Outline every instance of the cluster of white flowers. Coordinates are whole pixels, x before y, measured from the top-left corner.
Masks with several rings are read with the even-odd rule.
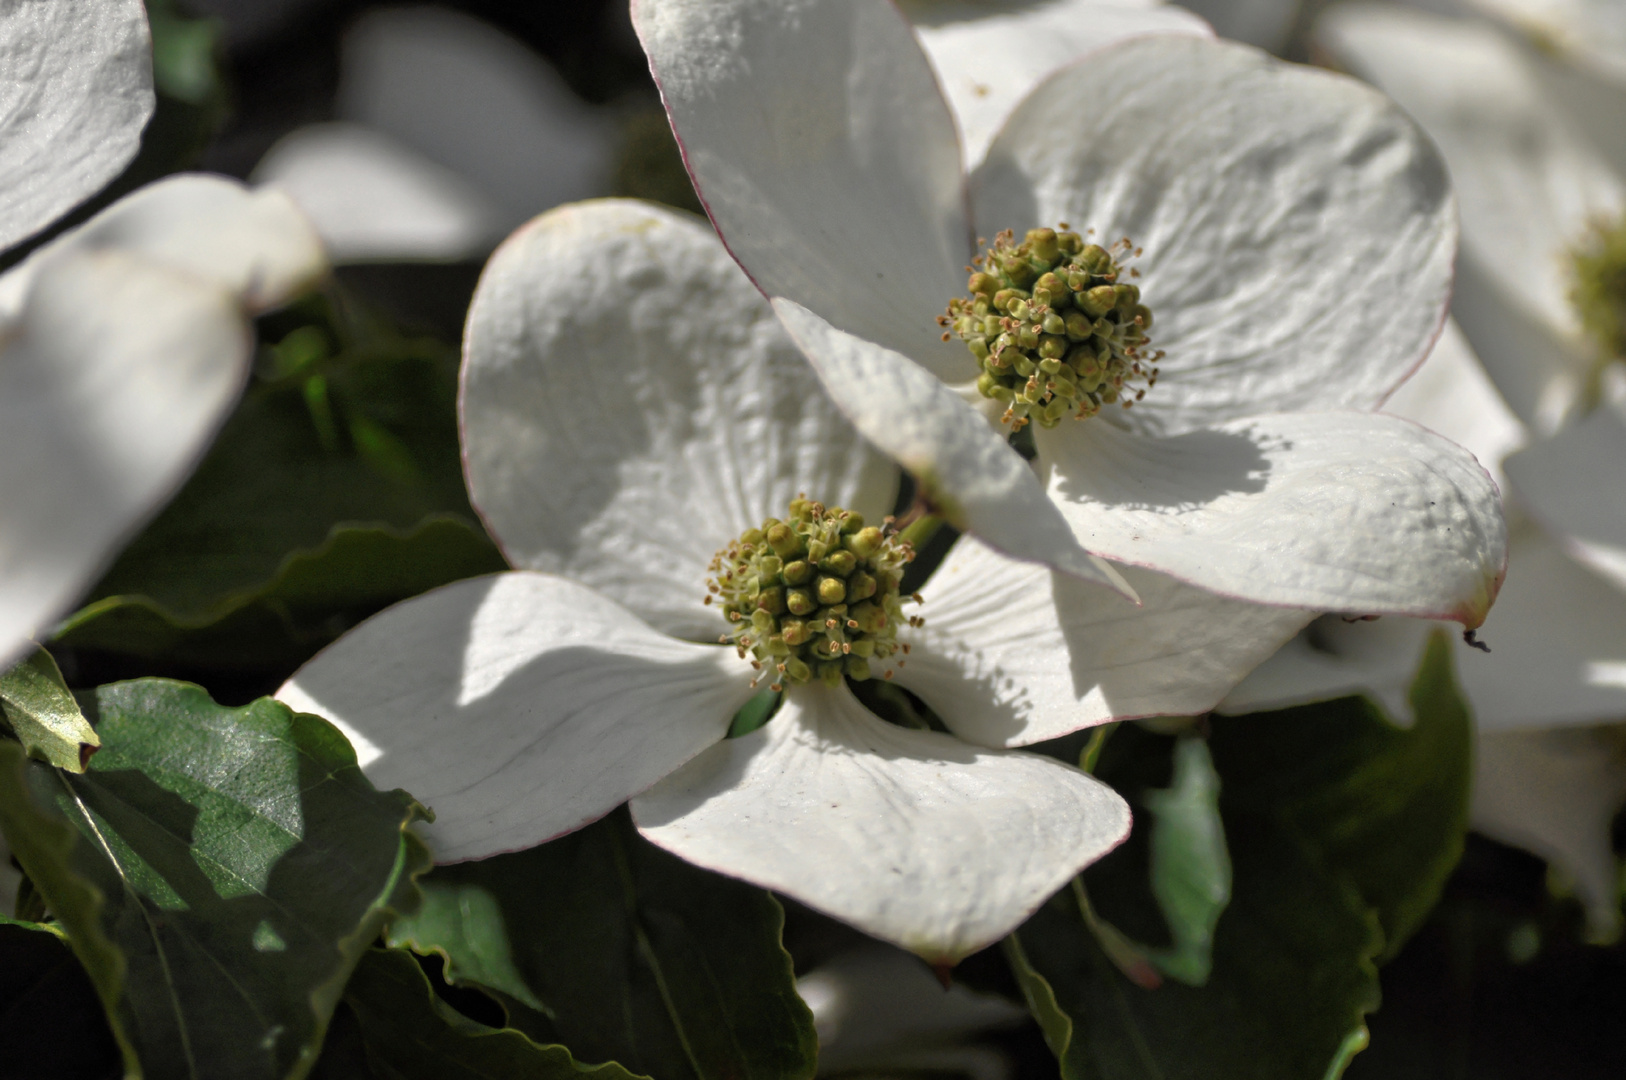
[[[1626,598],[1586,586],[1592,572],[1626,585],[1623,406],[1569,301],[1568,258],[1622,219],[1621,141],[1587,141],[1588,94],[1626,93],[1609,34],[1575,29],[1593,6],[1546,4],[1513,17],[1558,19],[1546,40],[1573,44],[1580,67],[1538,57],[1487,24],[1413,25],[1435,17],[1348,6],[1326,16],[1324,44],[1412,113],[1353,77],[1279,62],[1174,7],[1054,0],[1009,9],[869,0],[634,0],[633,18],[710,224],[649,204],[612,199],[565,205],[522,226],[490,258],[468,316],[459,409],[469,493],[515,570],[439,588],[366,621],[299,670],[278,696],[341,727],[376,785],[407,788],[436,812],[424,834],[443,863],[536,846],[627,804],[642,835],[691,862],[774,889],[944,966],[996,941],[1129,833],[1128,804],[1087,772],[1019,748],[1115,720],[1254,708],[1366,689],[1389,701],[1415,668],[1427,619],[1480,628],[1500,590],[1510,551],[1502,491],[1469,450],[1513,480],[1515,590],[1491,628],[1497,664],[1465,649],[1462,670],[1482,726],[1500,729],[1617,718],[1626,684]],[[0,276],[0,650],[47,626],[186,474],[243,385],[251,347],[248,319],[314,283],[327,266],[317,233],[281,192],[196,176],[172,178],[126,197]],[[45,0],[0,14],[0,96],[14,59],[65,72],[37,102],[0,108],[0,246],[31,237],[111,180],[130,159],[153,98],[140,3]],[[404,242],[432,255],[478,251],[502,200],[442,176],[400,198],[450,210]],[[962,533],[901,620],[893,573],[910,552],[890,519],[906,472],[921,512]],[[915,730],[881,720],[852,688],[868,676],[914,694],[947,730]],[[1040,411],[1021,453],[1008,422],[1050,402],[1117,402],[1123,376],[1155,346],[1157,375],[1131,385],[1130,408]],[[767,684],[784,695],[768,724],[728,739],[733,717]],[[296,187],[313,160],[295,147],[261,170]],[[1508,413],[1445,318],[1450,304],[1513,412]],[[810,501],[834,512],[817,537],[785,529]],[[349,132],[369,168],[402,148]],[[1524,840],[1491,799],[1480,798],[1485,825]],[[743,576],[707,593],[721,551]],[[1494,782],[1498,744],[1483,740],[1480,784]],[[1575,124],[1550,122],[1568,93]],[[85,135],[68,155],[56,130]]]

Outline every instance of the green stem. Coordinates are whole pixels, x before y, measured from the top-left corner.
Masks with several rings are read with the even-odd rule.
[[[911,545],[916,552],[921,551],[928,542],[932,539],[945,523],[943,519],[930,513],[925,513],[912,521],[900,532],[899,539]]]

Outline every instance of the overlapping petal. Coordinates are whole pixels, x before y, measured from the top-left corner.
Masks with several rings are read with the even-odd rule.
[[[37,251],[0,279],[0,495],[8,509],[0,523],[0,660],[14,656],[23,638],[50,623],[98,573],[116,548],[184,480],[235,400],[248,371],[253,339],[245,315],[284,301],[316,278],[326,266],[318,243],[305,221],[279,193],[251,193],[233,181],[179,176],[144,189]]]
[[[1265,415],[1169,437],[1139,435],[1099,421],[1066,425],[1036,435],[1042,479],[1086,548],[1113,561],[1153,568],[1207,589],[1256,602],[1364,614],[1403,614],[1453,619],[1475,627],[1484,619],[1506,567],[1506,532],[1495,484],[1467,451],[1412,423],[1380,414],[1344,412]]]
[[[1474,4],[1501,17],[1552,49],[1570,54],[1605,78],[1626,85],[1626,10],[1614,0],[1469,0]]]
[[[39,268],[67,252],[123,251],[191,278],[200,285],[227,290],[248,313],[255,314],[274,308],[315,284],[327,268],[326,255],[308,221],[282,191],[246,189],[239,181],[202,174],[181,174],[143,187],[40,249],[0,279],[0,319],[17,308]]]
[[[515,572],[457,582],[396,606],[356,628],[303,667],[276,695],[291,707],[325,716],[347,734],[375,785],[407,788],[437,814],[425,833],[439,862],[459,861],[532,846],[598,818],[723,737],[732,716],[751,696],[750,671],[730,650],[681,642],[652,629],[623,608],[572,582],[549,575]]]
[[[966,379],[976,373],[963,347],[939,342],[934,319],[964,284],[963,267],[971,255],[954,122],[919,43],[889,0],[636,0],[632,14],[688,165],[720,235],[763,292],[796,301],[843,329],[904,353],[944,377]]]
[[[751,735],[722,742],[632,802],[633,818],[646,838],[692,862],[769,887],[939,963],[953,963],[1005,935],[1082,868],[1121,842],[1129,829],[1129,809],[1120,797],[1092,777],[1053,760],[1028,754],[974,748],[946,735],[902,729],[875,718],[845,688],[798,687],[771,722]]]
[[[707,564],[719,548],[802,493],[878,519],[892,508],[897,470],[862,441],[831,402],[763,299],[701,222],[648,204],[605,200],[561,208],[517,232],[491,260],[476,294],[466,333],[461,410],[465,460],[472,499],[515,566],[565,574],[610,596],[665,632],[714,641],[722,625],[714,610],[703,607]]]
[[[1571,283],[1565,251],[1583,238],[1594,217],[1617,217],[1626,205],[1626,184],[1545,94],[1520,49],[1488,25],[1392,7],[1365,4],[1334,7],[1317,25],[1318,39],[1339,59],[1393,97],[1423,124],[1440,146],[1448,162],[1462,213],[1462,248],[1455,313],[1476,352],[1520,419],[1548,431],[1574,408],[1592,358],[1567,297]]]
[[[144,8],[140,0],[30,0],[0,8],[0,250],[35,233],[110,182],[138,152],[142,130],[154,108],[150,41]]]
[[[1021,457],[957,394],[906,357],[831,326],[817,315],[790,301],[776,299],[773,307],[823,381],[826,390],[864,436],[913,473],[933,510],[960,529],[970,530],[1013,557],[1046,562],[1089,581],[1111,586],[1133,600],[1134,594],[1114,568],[1084,551]]]
[[[1626,405],[1611,401],[1552,437],[1511,455],[1503,465],[1521,504],[1546,526],[1573,554],[1626,591],[1626,414]]]
[[[1249,47],[1177,34],[1125,43],[1084,59],[1047,79],[1012,115],[972,180],[974,218],[981,233],[1063,223],[1095,229],[1103,244],[1127,236],[1145,252],[1133,261],[1144,300],[1156,316],[1150,334],[1163,357],[1160,382],[1126,421],[1141,429],[1174,434],[1242,416],[1307,408],[1373,408],[1423,360],[1445,317],[1456,236],[1449,185],[1439,156],[1406,115],[1372,89],[1340,75],[1282,64]]]
[[[923,588],[925,625],[904,635],[913,647],[896,680],[919,696],[963,739],[984,746],[1018,746],[1056,737],[1093,724],[1152,715],[1192,715],[1204,712],[1311,619],[1314,613],[1231,600],[1154,573],[1126,567],[1125,575],[1142,599],[1138,610],[1076,579],[1033,564],[1010,561],[968,536],[962,537]]]
[[[1591,724],[1626,714],[1626,597],[1577,564],[1538,530],[1527,526],[1515,532],[1509,578],[1478,636],[1493,649],[1489,656],[1460,643],[1456,653],[1457,677],[1473,707],[1476,728],[1484,732]],[[1404,618],[1350,623],[1328,615],[1254,671],[1223,703],[1220,711],[1241,713],[1361,693],[1373,693],[1397,718],[1409,715],[1406,697],[1432,623]]]
[[[1202,19],[1180,7],[1152,5],[1125,0],[1037,0],[997,7],[977,0],[920,0],[901,3],[937,74],[943,93],[958,122],[966,167],[975,167],[1009,114],[1046,75],[1085,54],[1131,37],[1160,32],[1210,36],[1212,32]]]

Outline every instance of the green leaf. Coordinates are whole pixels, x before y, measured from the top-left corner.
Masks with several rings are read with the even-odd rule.
[[[1211,972],[1214,929],[1231,896],[1231,867],[1218,805],[1219,779],[1204,740],[1189,737],[1178,740],[1174,754],[1174,782],[1169,789],[1147,791],[1143,799],[1152,816],[1150,843],[1152,889],[1173,940],[1172,948],[1147,950],[1147,956],[1164,974],[1193,986],[1203,986]]]
[[[1378,1005],[1377,961],[1393,952],[1435,900],[1464,842],[1469,774],[1469,723],[1450,674],[1450,643],[1436,635],[1411,692],[1417,719],[1411,730],[1394,728],[1375,705],[1358,698],[1212,722],[1210,752],[1221,783],[1218,804],[1233,867],[1233,893],[1214,934],[1212,974],[1202,988],[1169,982],[1152,991],[1134,985],[1111,963],[1069,890],[1058,894],[1005,943],[1007,956],[1066,1078],[1077,1080],[1225,1080],[1260,1077],[1285,1080],[1334,1079],[1365,1042],[1364,1016]],[[1106,918],[1128,926],[1145,907],[1149,844],[1134,839],[1085,873],[1090,896]],[[1171,741],[1126,726],[1106,747],[1098,774],[1143,807]]]
[[[36,645],[31,655],[0,676],[0,713],[30,755],[72,772],[83,773],[92,754],[100,747],[100,738],[82,714],[53,657]]]
[[[540,1042],[564,1044],[579,1061],[614,1062],[661,1080],[810,1077],[817,1050],[811,1015],[795,992],[791,961],[779,941],[784,916],[775,899],[760,889],[697,869],[641,839],[624,810],[582,830],[528,851],[438,869],[423,882],[426,900],[416,916],[398,920],[389,928],[389,943],[446,955],[450,977],[490,987],[516,971],[539,1009],[525,1007],[519,994],[507,994],[511,1023]],[[511,960],[496,965],[505,943]],[[477,891],[490,900],[470,902]]]
[[[563,1046],[539,1044],[518,1030],[490,1028],[470,1020],[439,1000],[418,963],[405,951],[372,949],[365,954],[347,986],[344,1000],[359,1025],[366,1055],[376,1075],[409,1080],[544,1080],[555,1078],[595,1077],[599,1080],[631,1080],[634,1074],[613,1063],[594,1067],[579,1065]]]
[[[422,810],[405,792],[377,793],[362,775],[347,741],[331,725],[266,698],[236,710],[217,705],[198,687],[157,679],[101,687],[91,710],[104,745],[82,777],[24,760],[16,743],[0,743],[0,820],[8,842],[64,930],[100,993],[130,1066],[152,1076],[274,1078],[303,1076],[314,1059],[330,1016],[355,963],[394,912],[411,908],[418,898],[414,878],[428,868],[428,852],[405,828]]]
[[[112,596],[86,606],[63,623],[53,639],[59,644],[79,648],[102,649],[147,657],[251,669],[295,665],[345,630],[398,599],[413,596],[453,580],[504,570],[506,565],[482,531],[460,517],[431,516],[409,531],[386,526],[335,526],[317,548],[289,553],[270,582],[231,599],[195,619],[183,619],[148,596]]]
[[[47,1077],[57,1080],[103,1078],[120,1072],[120,1053],[106,1022],[94,987],[58,931],[53,927],[0,917],[0,1052],[0,1072],[9,1077]]]
[[[464,491],[455,410],[457,357],[455,350],[430,339],[402,337],[335,289],[261,322],[265,344],[256,378],[199,468],[166,509],[130,544],[93,590],[91,605],[68,619],[55,639],[62,644],[221,666],[275,668],[299,662],[359,620],[399,600],[463,577],[507,568],[478,523]]]

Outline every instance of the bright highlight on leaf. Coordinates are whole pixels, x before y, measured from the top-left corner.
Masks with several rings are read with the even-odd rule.
[[[0,706],[5,722],[20,740],[28,754],[73,773],[84,773],[92,754],[101,746],[101,740],[82,713],[52,656],[37,645],[33,653],[0,676]]]

